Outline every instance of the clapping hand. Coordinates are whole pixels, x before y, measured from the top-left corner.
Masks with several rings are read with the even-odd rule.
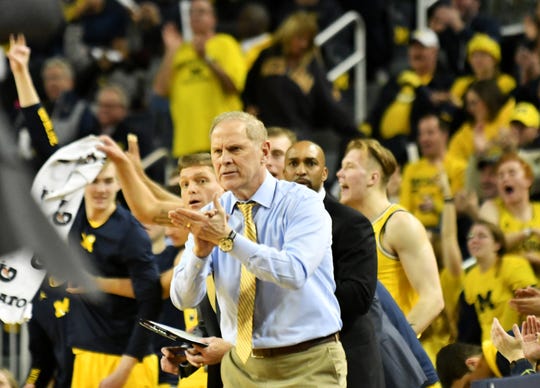
[[[505,358],[511,362],[522,358],[526,358],[530,361],[532,365],[535,365],[536,361],[540,359],[540,344],[539,340],[540,332],[540,320],[533,315],[529,315],[525,321],[523,321],[521,331],[516,323],[512,328],[515,337],[510,336],[504,329],[495,317],[493,321],[491,333],[491,338],[494,345],[497,349]]]
[[[227,223],[228,219],[227,214],[219,202],[219,195],[216,193],[213,198],[214,209],[203,212],[194,211],[189,209],[182,208],[178,208],[169,212],[169,218],[174,225],[181,227],[187,228],[195,238],[194,254],[198,257],[205,257],[210,254],[214,246],[216,246],[221,238],[228,236],[231,230]]]
[[[533,315],[529,315],[522,325],[522,333],[520,334],[524,356],[531,362],[533,363],[540,359],[540,321],[537,317]]]
[[[178,30],[174,23],[166,23],[162,29],[162,39],[166,50],[172,53],[176,52],[176,51],[183,43],[183,38],[181,34]]]
[[[533,287],[526,287],[526,288],[515,290],[515,297],[511,299],[509,303],[512,308],[525,315],[540,315],[540,290]]]
[[[516,323],[513,326],[514,337],[510,336],[501,325],[497,318],[494,317],[491,330],[491,338],[494,345],[497,349],[505,358],[511,362],[523,358],[524,354],[522,347],[522,336]]]

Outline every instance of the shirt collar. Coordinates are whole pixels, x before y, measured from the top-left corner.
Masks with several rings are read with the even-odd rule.
[[[237,202],[244,202],[253,201],[260,205],[270,209],[272,200],[273,200],[278,180],[272,176],[267,170],[265,179],[251,198],[247,201],[241,201],[238,199],[231,192],[232,198],[227,209],[226,210],[228,214],[232,214],[234,207]]]
[[[324,186],[321,185],[321,187],[319,191],[317,193],[320,199],[323,200],[324,200],[325,196],[326,196],[326,192]]]

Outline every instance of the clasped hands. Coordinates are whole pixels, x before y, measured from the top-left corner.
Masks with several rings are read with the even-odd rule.
[[[213,197],[214,208],[203,212],[182,208],[178,208],[169,212],[168,215],[172,224],[176,226],[188,229],[193,236],[195,244],[193,252],[196,256],[202,258],[208,256],[221,239],[228,236],[232,230],[228,224],[228,217],[225,211],[219,202],[219,196],[216,192]]]

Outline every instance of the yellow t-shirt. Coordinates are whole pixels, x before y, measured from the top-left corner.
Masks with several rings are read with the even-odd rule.
[[[384,139],[389,139],[399,135],[410,135],[411,131],[410,124],[410,115],[414,101],[416,97],[416,91],[414,87],[409,84],[405,84],[401,89],[392,103],[387,108],[382,116],[380,124],[380,136]],[[427,85],[432,79],[432,75],[427,75],[423,77],[420,77],[410,70],[404,70],[400,75],[400,77],[410,75],[417,78],[416,82],[420,85]]]
[[[482,342],[481,347],[482,347],[482,351],[484,358],[490,369],[495,375],[497,377],[503,377],[497,365],[497,355],[498,351],[496,347],[492,343],[491,339]]]
[[[540,228],[540,202],[533,202],[531,205],[533,210],[532,211],[533,217],[528,221],[522,221],[517,219],[509,212],[500,198],[496,198],[494,201],[499,213],[499,226],[504,233],[518,232],[528,228]],[[509,253],[520,254],[533,251],[540,252],[540,238],[533,234],[531,234],[528,238],[516,245]]]
[[[505,330],[510,330],[513,324],[522,322],[522,318],[518,312],[510,307],[508,303],[513,296],[516,289],[536,284],[537,280],[530,263],[522,257],[511,255],[505,255],[499,262],[484,272],[481,271],[479,265],[475,265],[465,276],[464,283],[464,294],[467,304],[474,304],[482,333],[482,341],[490,340],[491,334],[491,329],[493,318],[497,318]]]
[[[240,97],[240,93],[243,89],[246,75],[246,63],[239,45],[233,37],[225,34],[217,34],[206,42],[206,56],[217,63],[231,79],[237,89],[238,93],[225,93],[218,78],[207,63],[199,57],[190,42],[183,44],[178,50],[173,61],[170,94],[170,106],[174,129],[173,140],[173,157],[196,152],[207,151],[211,148],[209,134],[211,124],[215,116],[226,111],[242,110],[242,103]]]
[[[246,67],[248,71],[252,66],[257,59],[260,53],[265,49],[271,46],[273,42],[272,37],[269,33],[265,38],[249,48],[248,50],[244,52],[244,55],[246,63]]]
[[[81,13],[81,9],[83,9],[85,5],[86,0],[76,0],[69,2],[65,1],[61,1],[62,11],[66,22],[73,22]]]
[[[450,89],[450,94],[452,99],[458,106],[462,106],[465,93],[469,86],[477,79],[472,75],[467,75],[456,78]],[[515,79],[511,76],[507,74],[503,73],[498,75],[496,81],[499,88],[503,94],[507,95],[517,86]]]
[[[419,161],[406,165],[403,172],[399,203],[412,213],[416,217],[420,220],[425,227],[430,228],[438,226],[440,221],[440,217],[444,204],[444,197],[438,182],[439,168],[426,159],[422,157]],[[467,165],[463,160],[454,158],[447,155],[444,159],[443,164],[451,185],[452,192],[455,193],[463,189]],[[433,208],[429,209],[421,207],[429,198],[433,203]]]
[[[381,244],[381,240],[387,222],[391,215],[399,211],[407,211],[401,206],[396,204],[392,204],[375,220],[372,223],[376,239],[378,260],[378,278],[387,289],[394,299],[405,315],[407,315],[418,300],[418,295],[410,283],[407,277],[399,258],[384,250]]]

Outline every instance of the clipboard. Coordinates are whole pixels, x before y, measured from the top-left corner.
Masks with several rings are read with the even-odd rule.
[[[201,337],[173,327],[146,319],[140,319],[139,324],[145,328],[155,333],[160,335],[173,341],[180,342],[188,348],[195,344],[201,347],[206,347],[209,345],[201,341]]]

